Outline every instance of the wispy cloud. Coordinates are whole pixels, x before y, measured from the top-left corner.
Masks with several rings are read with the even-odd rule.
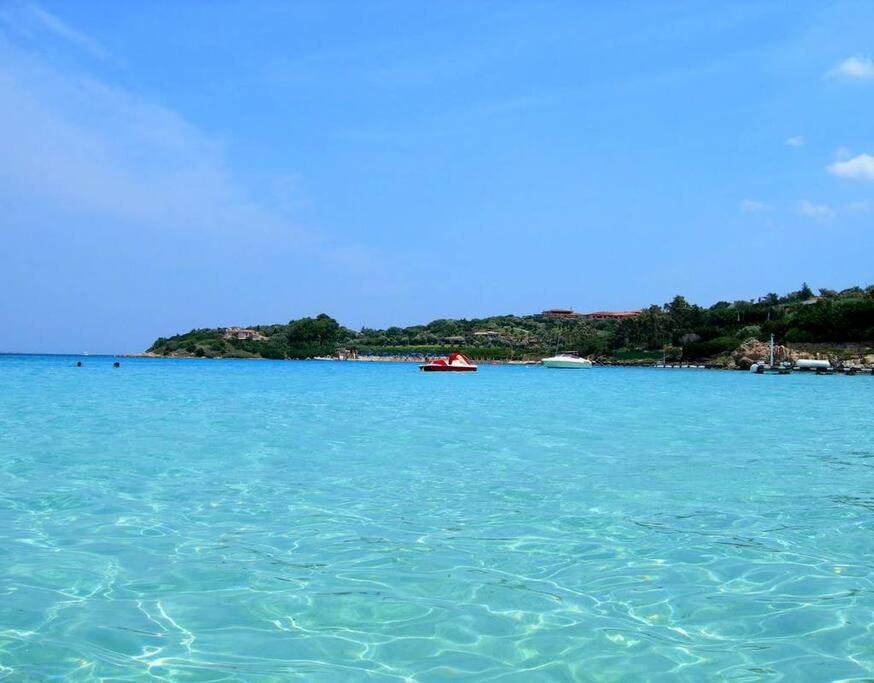
[[[763,201],[748,199],[743,199],[740,203],[740,210],[744,213],[755,213],[768,212],[773,210],[773,207],[768,203]]]
[[[103,45],[92,37],[73,28],[59,17],[36,4],[28,3],[21,3],[8,6],[0,11],[0,22],[20,34],[27,36],[43,31],[93,57],[103,59],[108,56],[108,52]]]
[[[805,140],[803,136],[793,136],[786,139],[784,143],[785,145],[793,147],[803,147],[805,144]]]
[[[869,56],[853,56],[846,59],[837,65],[826,74],[829,78],[839,78],[857,80],[870,80],[874,79],[874,62]]]
[[[150,224],[164,230],[173,228],[217,230],[237,224],[252,229],[283,233],[295,232],[291,223],[252,200],[225,162],[222,147],[170,109],[149,102],[130,92],[109,86],[80,73],[70,77],[42,65],[17,63],[6,50],[0,74],[0,176],[8,191],[71,210],[94,212],[122,220]]]
[[[81,219],[96,225],[113,225],[118,234],[144,232],[172,240],[174,236],[213,241],[226,239],[239,244],[270,243],[273,249],[290,249],[332,267],[336,247],[329,236],[302,228],[294,219],[294,208],[286,197],[272,197],[247,183],[228,161],[223,142],[198,128],[173,109],[98,78],[66,61],[61,65],[39,51],[46,35],[18,33],[15,40],[9,39],[9,13],[0,11],[0,166],[0,206],[27,206],[29,212],[49,216],[67,216],[71,223]],[[15,18],[21,22],[22,13],[45,28],[95,54],[100,51],[98,43],[35,6],[26,5]],[[369,263],[379,260],[371,252]]]
[[[272,177],[258,177],[256,186],[230,162],[225,141],[205,132],[172,108],[95,76],[74,59],[55,60],[40,50],[46,35],[3,40],[4,24],[0,23],[0,206],[27,215],[31,223],[46,226],[70,226],[83,242],[105,233],[117,241],[147,239],[154,248],[184,262],[186,253],[209,254],[228,273],[273,262],[273,270],[259,269],[258,275],[278,290],[287,285],[283,268],[302,261],[313,271],[381,273],[385,255],[376,248],[362,250],[356,243],[342,242],[328,232],[303,227],[295,217],[307,197],[293,166]],[[89,37],[32,9],[48,29],[92,52],[98,49]],[[25,227],[12,227],[26,244]],[[0,269],[7,262],[0,248]]]
[[[866,213],[874,208],[874,202],[866,200],[852,202],[837,206],[826,203],[817,203],[808,199],[804,199],[788,205],[781,203],[776,204],[759,200],[745,199],[740,202],[739,208],[743,214],[761,214],[776,215],[788,210],[806,218],[823,222],[831,221],[845,217],[851,217]],[[766,219],[770,220],[770,216]]]
[[[836,217],[837,213],[835,209],[826,204],[818,204],[814,203],[809,200],[803,200],[799,202],[797,209],[799,214],[808,218],[819,221],[831,221]]]
[[[848,214],[855,214],[866,213],[871,210],[874,205],[871,201],[864,200],[862,201],[856,201],[850,203],[843,208],[844,212]]]
[[[36,5],[32,5],[28,8],[31,15],[49,31],[59,38],[96,57],[104,58],[108,55],[107,51],[98,41],[87,35],[74,29],[55,15]]]
[[[837,161],[827,166],[827,171],[832,174],[840,177],[857,180],[870,181],[874,181],[874,156],[864,153],[842,161]]]

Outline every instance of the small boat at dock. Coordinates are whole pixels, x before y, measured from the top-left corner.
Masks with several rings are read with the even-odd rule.
[[[795,361],[795,368],[804,371],[828,371],[832,369],[831,364],[828,360],[818,359],[799,359]]]

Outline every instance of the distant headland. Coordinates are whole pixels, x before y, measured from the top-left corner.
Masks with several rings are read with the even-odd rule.
[[[559,350],[575,352],[607,364],[651,364],[657,361],[697,361],[720,367],[744,367],[755,361],[772,333],[779,345],[777,352],[787,360],[814,356],[874,366],[874,285],[840,290],[820,289],[817,295],[805,282],[800,289],[780,297],[773,292],[754,300],[721,301],[708,308],[693,305],[680,295],[668,303],[638,310],[579,313],[569,309],[549,309],[535,315],[506,315],[475,319],[440,319],[422,325],[353,331],[326,314],[275,324],[199,329],[154,341],[145,355],[199,358],[301,359],[318,357],[419,359],[458,350],[477,360],[519,361],[536,360]]]

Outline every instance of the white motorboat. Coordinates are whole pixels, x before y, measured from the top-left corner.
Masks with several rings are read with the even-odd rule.
[[[557,355],[543,359],[542,363],[545,367],[552,368],[579,369],[593,368],[593,362],[588,359],[580,357],[574,354],[557,354]]]

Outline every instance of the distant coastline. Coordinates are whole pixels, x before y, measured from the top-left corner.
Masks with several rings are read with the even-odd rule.
[[[692,304],[680,295],[664,305],[653,305],[639,310],[580,313],[570,309],[549,309],[540,313],[521,316],[509,315],[475,319],[442,319],[415,326],[352,331],[325,314],[278,324],[199,329],[156,340],[141,356],[145,357],[272,359],[299,359],[329,357],[375,362],[387,360],[415,362],[459,351],[480,362],[534,362],[560,351],[577,353],[603,365],[646,365],[679,363],[745,369],[760,359],[771,334],[777,342],[777,359],[824,358],[836,365],[874,366],[874,286],[848,288],[843,290],[820,289],[817,295],[805,284],[798,290],[782,296],[771,293],[753,300],[721,301],[707,308]]]

